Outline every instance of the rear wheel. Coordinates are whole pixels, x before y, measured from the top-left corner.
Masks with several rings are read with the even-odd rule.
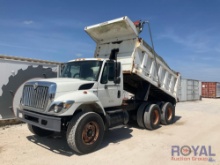
[[[143,117],[145,110],[146,106],[147,108],[148,103],[142,103],[139,107],[137,113],[137,123],[140,128],[145,128],[144,124]]]
[[[53,131],[46,130],[30,124],[28,124],[28,129],[34,134],[42,137],[52,135],[53,133]]]
[[[161,123],[165,125],[170,124],[172,123],[175,117],[175,109],[173,105],[170,103],[169,102],[165,103],[162,107],[161,122]]]
[[[146,108],[144,114],[144,124],[145,128],[150,129],[148,130],[152,130],[158,128],[160,123],[161,117],[160,110],[159,106],[155,104],[152,104],[147,107]]]
[[[101,144],[104,134],[104,124],[102,118],[97,113],[91,112],[81,112],[72,118],[71,122],[69,124],[67,131],[67,142],[70,148],[80,154],[85,154],[93,151]]]

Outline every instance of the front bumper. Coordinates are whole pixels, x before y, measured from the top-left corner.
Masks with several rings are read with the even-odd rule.
[[[60,117],[56,117],[52,116],[43,115],[36,113],[28,111],[22,110],[17,110],[17,118],[22,121],[35,126],[39,127],[43,129],[52,131],[61,132],[61,119]]]

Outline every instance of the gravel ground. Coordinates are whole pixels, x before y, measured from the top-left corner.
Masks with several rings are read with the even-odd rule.
[[[139,129],[136,125],[117,129],[106,132],[102,145],[97,151],[86,155],[78,155],[70,150],[65,140],[65,135],[56,135],[49,137],[37,137],[28,131],[26,124],[22,124],[0,127],[0,165],[34,165],[38,164],[43,165],[56,165],[60,164],[71,165],[97,164],[114,165],[139,165],[156,164],[160,165],[169,164],[196,164],[200,165],[211,164],[216,164],[220,165],[220,133],[219,129],[220,125],[220,99],[203,99],[202,101],[190,102],[182,102],[177,104],[176,111],[176,120],[174,124],[167,126],[162,125],[159,129],[151,131],[147,130]],[[183,156],[179,150],[179,157],[177,151],[178,147],[183,149],[182,153],[189,156]],[[197,149],[196,155],[193,149]],[[174,152],[172,157],[172,148]]]

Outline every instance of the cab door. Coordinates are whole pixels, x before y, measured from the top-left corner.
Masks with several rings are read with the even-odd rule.
[[[100,81],[99,79],[98,92],[98,96],[104,108],[108,107],[112,107],[119,106],[122,104],[122,88],[123,90],[122,83],[123,85],[122,81],[114,82],[116,81],[114,81],[117,75],[116,74],[116,62],[109,60],[108,62],[107,60],[102,71]]]

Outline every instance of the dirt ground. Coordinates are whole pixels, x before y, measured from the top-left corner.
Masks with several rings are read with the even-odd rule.
[[[139,165],[156,164],[160,165],[169,164],[199,164],[197,165],[213,164],[220,165],[220,99],[203,99],[202,101],[190,102],[182,102],[177,104],[176,111],[176,120],[174,124],[167,126],[162,125],[159,129],[151,131],[137,128],[137,126],[130,126],[113,130],[106,132],[102,145],[97,151],[86,155],[78,155],[70,150],[65,140],[65,135],[56,135],[49,137],[37,137],[28,131],[26,124],[22,124],[11,126],[0,127],[0,165],[34,165],[38,164],[43,165],[56,165],[60,164],[69,165],[92,165],[90,164],[98,165],[107,164],[116,165]],[[194,150],[198,151],[195,154]],[[174,155],[172,157],[172,150]]]

